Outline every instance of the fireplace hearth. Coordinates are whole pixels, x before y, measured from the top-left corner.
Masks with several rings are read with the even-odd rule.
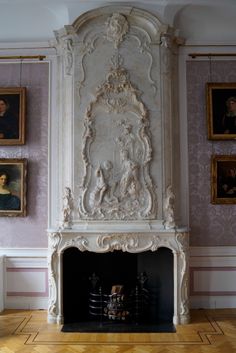
[[[116,251],[109,253],[101,254],[89,252],[80,252],[77,248],[71,247],[63,253],[63,295],[64,323],[76,328],[78,331],[87,329],[89,331],[96,330],[99,325],[101,330],[105,331],[122,330],[147,330],[150,325],[153,329],[162,323],[172,323],[174,307],[173,290],[173,254],[168,248],[161,248],[156,252],[152,252],[148,251],[137,254],[127,253],[120,251]]]

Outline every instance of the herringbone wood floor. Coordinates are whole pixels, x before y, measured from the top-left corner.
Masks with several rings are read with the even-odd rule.
[[[114,334],[95,333],[91,334],[81,333],[61,333],[61,325],[47,324],[47,315],[46,311],[20,311],[6,310],[0,316],[0,353],[91,353],[232,353],[236,352],[236,309],[220,309],[216,310],[195,310],[191,311],[191,323],[187,325],[176,326],[176,333],[146,333],[138,334],[134,333]]]

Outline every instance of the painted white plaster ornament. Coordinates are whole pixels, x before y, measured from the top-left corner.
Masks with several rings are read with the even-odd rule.
[[[115,13],[110,16],[105,24],[106,26],[106,30],[107,40],[113,42],[115,48],[117,49],[123,40],[124,37],[127,33],[129,29],[129,26],[125,16],[120,14],[121,13]]]
[[[65,187],[65,192],[63,198],[63,222],[62,227],[65,228],[71,228],[72,224],[72,219],[73,203],[73,199],[71,190],[69,187]]]
[[[165,218],[164,225],[166,229],[174,229],[176,225],[175,226],[174,211],[175,196],[173,192],[172,187],[173,186],[169,185],[166,191],[166,197],[164,201],[164,216]]]

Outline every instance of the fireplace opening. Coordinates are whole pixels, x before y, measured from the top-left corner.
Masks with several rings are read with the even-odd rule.
[[[171,250],[167,248],[159,248],[156,252],[147,251],[140,253],[132,253],[117,251],[107,253],[81,252],[77,248],[71,247],[64,251],[63,258],[63,304],[64,326],[68,325],[69,329],[76,331],[102,332],[151,331],[157,332],[162,331],[173,331],[174,290],[173,285],[173,255]]]

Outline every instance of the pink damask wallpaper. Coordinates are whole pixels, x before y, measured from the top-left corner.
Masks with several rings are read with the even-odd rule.
[[[0,151],[0,158],[27,158],[28,162],[27,191],[27,217],[0,217],[0,247],[13,248],[47,247],[47,237],[46,233],[47,223],[47,181],[48,171],[47,166],[48,144],[48,104],[49,70],[48,63],[41,63],[26,63],[8,64],[0,63],[0,87],[15,87],[24,86],[27,90],[26,138],[26,144],[21,146],[1,146]]]
[[[214,61],[213,59],[208,61],[192,61],[187,63],[187,111],[188,131],[189,178],[190,210],[190,229],[191,233],[190,240],[192,246],[225,246],[236,245],[236,205],[212,205],[210,193],[211,187],[211,180],[210,171],[212,154],[236,154],[236,141],[211,141],[207,139],[206,99],[206,93],[205,86],[206,82],[236,82],[236,61]]]

